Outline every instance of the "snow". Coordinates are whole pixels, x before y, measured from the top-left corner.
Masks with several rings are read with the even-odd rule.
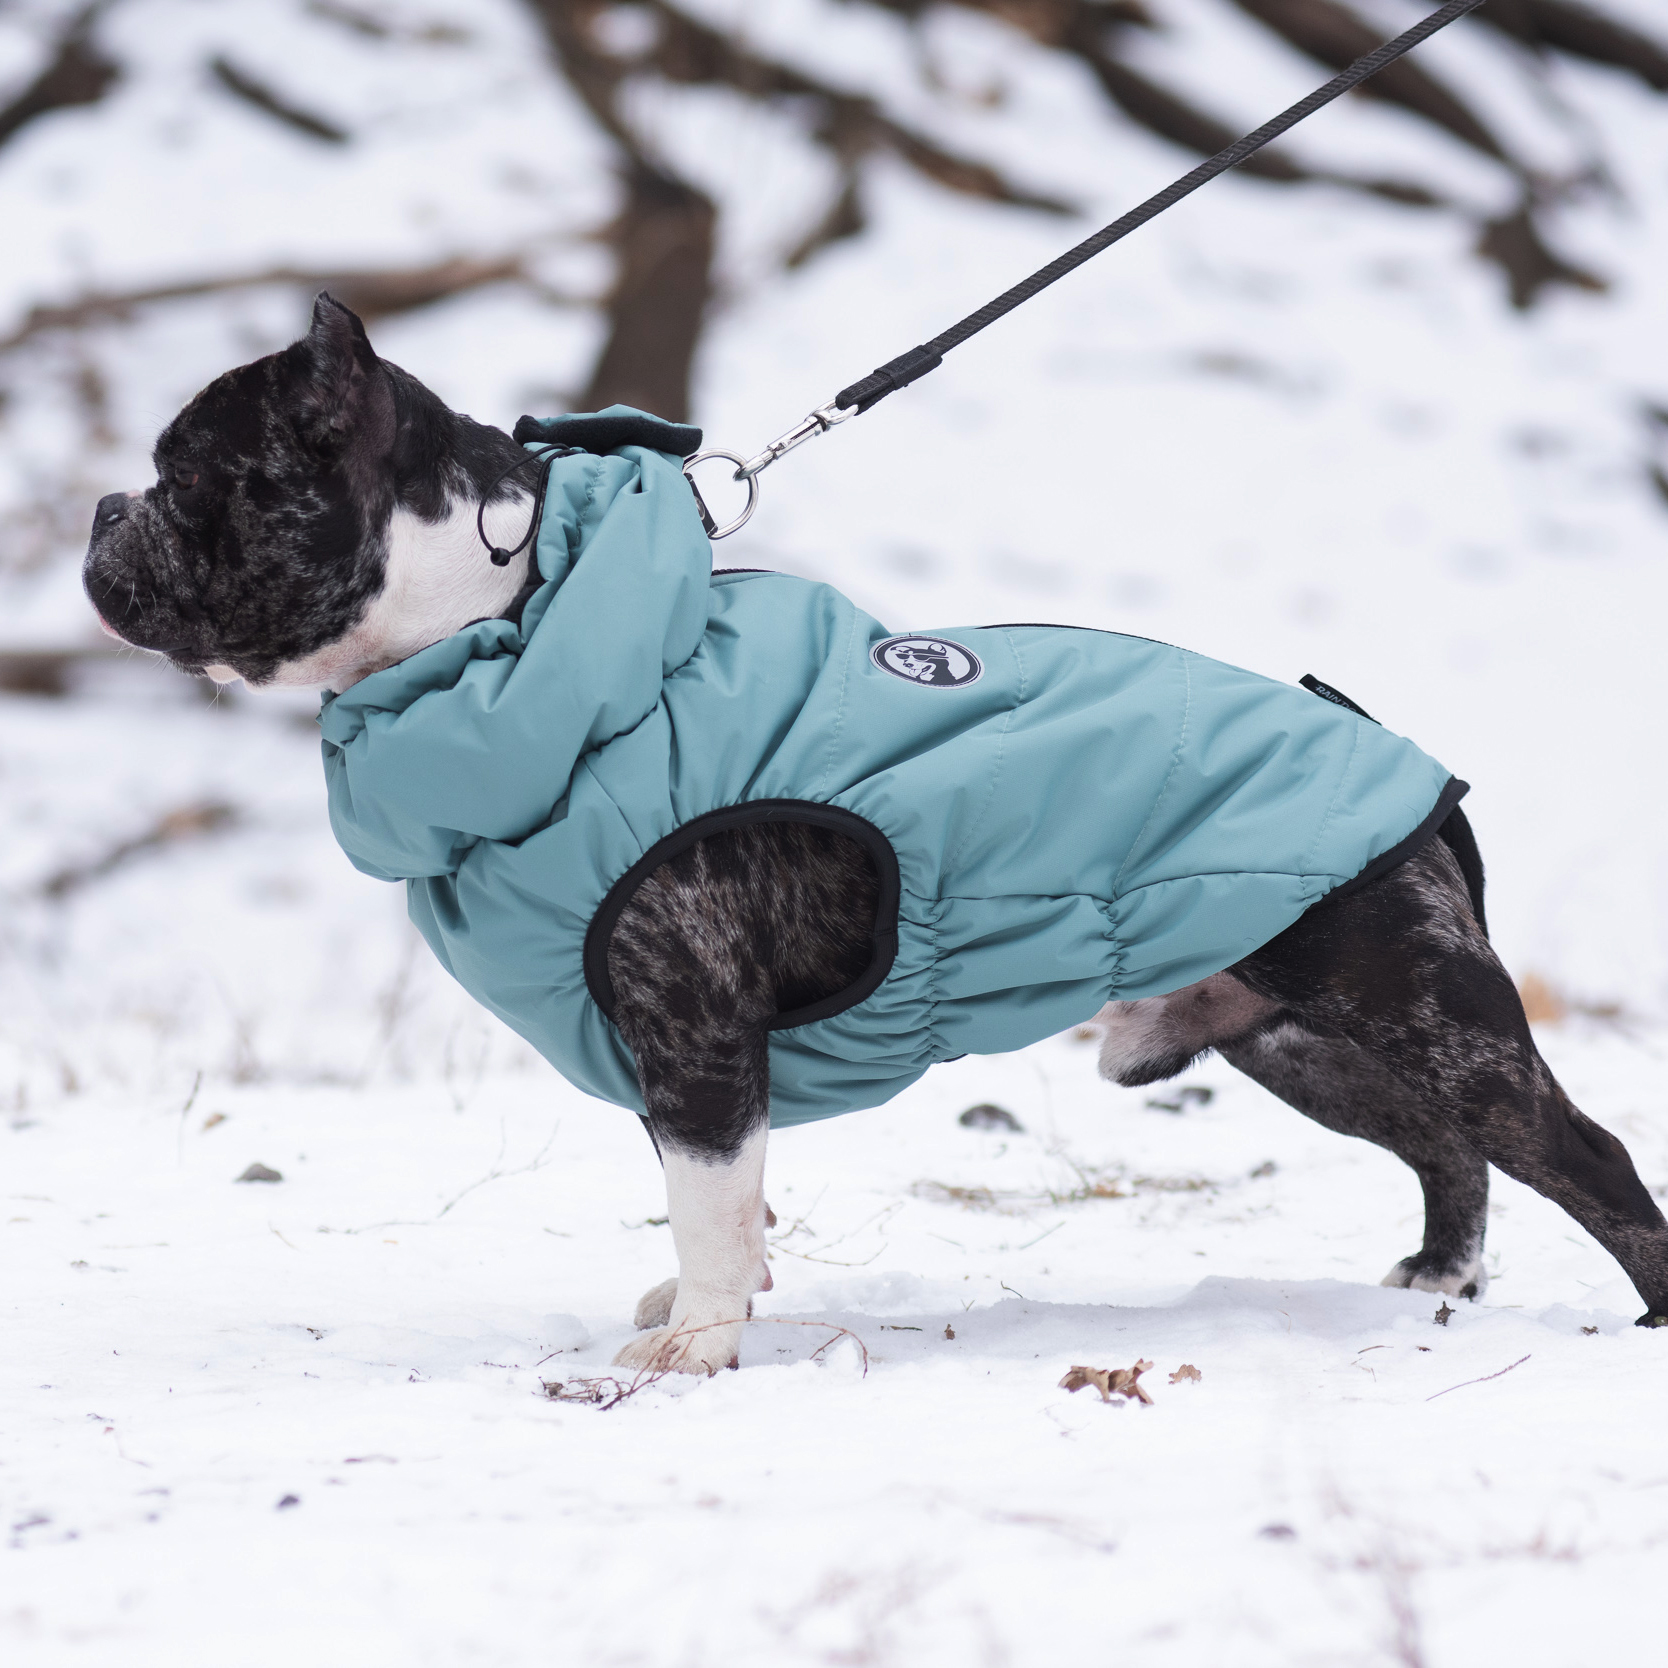
[[[1212,1059],[1182,1079],[1213,1094],[1177,1115],[1099,1081],[1080,1041],[944,1066],[889,1106],[776,1136],[769,1164],[774,1278],[733,1375],[649,1384],[612,1409],[547,1399],[541,1384],[606,1375],[640,1292],[674,1272],[657,1166],[630,1117],[585,1099],[446,982],[405,923],[398,893],[356,876],[329,839],[308,702],[200,692],[137,659],[104,664],[71,701],[0,697],[0,1088],[6,1336],[0,1352],[0,1648],[11,1662],[59,1664],[1045,1664],[1089,1650],[1156,1668],[1496,1662],[1555,1668],[1644,1654],[1668,1525],[1662,1351],[1616,1265],[1551,1204],[1496,1176],[1486,1298],[1435,1325],[1438,1299],[1375,1285],[1420,1237],[1418,1184],[1394,1158],[1315,1127]],[[1601,1012],[1538,1031],[1574,1100],[1627,1142],[1648,1185],[1668,1195],[1668,883],[1660,770],[1664,521],[1644,405],[1665,403],[1666,109],[1622,77],[1563,64],[1538,83],[1496,37],[1464,25],[1424,51],[1525,145],[1537,97],[1563,100],[1569,122],[1534,127],[1537,165],[1568,170],[1599,149],[1619,184],[1555,216],[1558,245],[1614,284],[1511,315],[1464,222],[1333,192],[1224,180],[952,356],[936,375],[769,471],[760,514],[718,557],[830,578],[896,628],[1047,617],[1147,633],[1290,679],[1312,669],[1469,779],[1501,954]],[[460,407],[504,423],[583,384],[606,270],[587,237],[613,202],[604,147],[546,74],[521,7],[475,0],[465,44],[365,43],[285,0],[132,0],[107,25],[133,69],[111,102],[37,122],[5,151],[3,318],[78,290],[287,263],[395,264],[534,244],[571,308],[505,285],[383,323],[377,344]],[[1109,120],[1089,81],[985,18],[938,16],[927,37],[955,93],[930,93],[897,48],[901,25],[866,6],[701,4],[703,16],[744,20],[758,42],[1084,210],[1069,220],[950,199],[882,158],[868,166],[869,233],[783,278],[769,264],[818,215],[829,172],[784,114],[684,90],[651,113],[655,135],[725,202],[723,287],[696,390],[709,442],[750,452],[863,371],[926,336],[1180,171],[1183,158]],[[109,387],[109,443],[83,449],[68,346],[44,338],[5,366],[0,501],[53,500],[41,548],[0,575],[5,645],[91,640],[74,548],[92,497],[143,480],[153,428],[206,378],[295,331],[295,297],[262,290],[159,308],[88,335]],[[1318,79],[1223,6],[1174,0],[1149,62],[1249,125]],[[1292,140],[1310,164],[1425,174],[1488,214],[1506,205],[1499,175],[1389,110],[1351,100]],[[212,92],[199,66],[219,49],[360,133],[342,154],[314,148]],[[203,804],[231,806],[229,824],[158,844],[50,897],[43,885]],[[1141,1361],[1152,1408],[1059,1390],[1066,1368]],[[1009,1108],[1023,1131],[978,1133],[956,1121],[976,1101]],[[9,13],[0,64],[27,73]],[[1418,8],[1365,7],[1389,32]]]
[[[1371,1284],[1418,1237],[1417,1187],[1389,1156],[1310,1126],[1216,1063],[1189,1074],[1215,1098],[1177,1117],[1095,1079],[1090,1048],[1063,1039],[1015,1056],[948,1066],[890,1106],[778,1136],[771,1161],[776,1281],[732,1375],[655,1384],[609,1411],[543,1399],[540,1383],[606,1374],[637,1294],[673,1268],[652,1157],[631,1121],[545,1078],[490,1077],[459,1098],[437,1081],[390,1088],[205,1085],[188,1112],[158,1097],[86,1097],[14,1123],[8,1166],[9,1319],[2,1463],[12,1548],[4,1626],[29,1663],[134,1662],[1040,1662],[1089,1644],[1162,1664],[1500,1660],[1571,1665],[1638,1650],[1667,1518],[1659,1337],[1628,1325],[1635,1300],[1607,1258],[1548,1204],[1505,1181],[1496,1189],[1489,1300],[1433,1325],[1438,1299]],[[1553,1062],[1591,1111],[1627,1136],[1648,1177],[1668,1175],[1668,1141],[1637,1102],[1641,1057],[1594,1035],[1557,1039]],[[1055,1388],[1069,1365],[1127,1365],[1152,1360],[1153,1407],[1109,1405]],[[955,1113],[989,1095],[1026,1123],[1018,1136],[963,1130]],[[281,1184],[233,1184],[258,1159],[283,1173]],[[1085,1175],[1125,1194],[1071,1203]],[[958,1204],[948,1188],[990,1189],[992,1206]],[[1427,1654],[1397,1654],[1398,1629]],[[1201,1382],[1166,1382],[1186,1362]]]

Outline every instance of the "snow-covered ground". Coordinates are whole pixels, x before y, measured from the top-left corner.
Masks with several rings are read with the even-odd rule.
[[[1418,1186],[1393,1158],[1310,1125],[1213,1060],[1183,1080],[1214,1094],[1173,1114],[1099,1082],[1078,1041],[944,1067],[890,1106],[778,1136],[770,1159],[775,1281],[733,1376],[651,1385],[611,1409],[546,1398],[540,1385],[603,1375],[639,1292],[673,1271],[656,1164],[631,1118],[585,1099],[443,981],[389,889],[356,876],[330,842],[307,704],[235,694],[214,705],[170,674],[125,662],[63,701],[0,698],[0,1313],[0,1652],[48,1664],[1045,1664],[1090,1651],[1167,1668],[1340,1663],[1571,1668],[1650,1652],[1668,1543],[1667,1339],[1631,1328],[1639,1303],[1611,1261],[1554,1207],[1497,1177],[1487,1299],[1435,1325],[1436,1300],[1375,1285],[1419,1239]],[[1047,617],[1140,631],[1290,679],[1313,669],[1469,779],[1502,954],[1594,1010],[1539,1032],[1566,1086],[1668,1193],[1668,926],[1660,678],[1668,519],[1650,484],[1651,404],[1668,405],[1668,106],[1614,75],[1563,67],[1548,85],[1601,143],[1620,191],[1555,221],[1562,243],[1614,285],[1510,315],[1460,222],[1315,190],[1225,180],[952,357],[935,376],[769,472],[760,516],[719,558],[830,578],[896,628]],[[115,102],[30,128],[0,178],[7,316],[83,280],[142,284],[218,266],[433,259],[607,212],[596,138],[552,91],[520,8],[478,0],[468,46],[360,62],[346,34],[308,63],[366,134],[334,171],[197,84],[199,55],[222,43],[277,76],[293,5],[144,0],[111,15],[137,70]],[[924,94],[871,9],[797,1],[749,10],[767,47],[919,107],[910,117],[1085,205],[1083,224],[970,204],[876,164],[870,233],[780,280],[761,255],[821,180],[780,120],[690,92],[652,114],[727,205],[726,294],[700,363],[698,414],[713,442],[746,450],[1180,170],[1183,158],[1108,121],[1088,81],[976,18],[945,25],[937,49],[966,82],[1011,81],[994,117]],[[583,380],[596,318],[487,290],[384,326],[378,344],[457,405],[502,423]],[[87,497],[142,480],[148,434],[201,380],[296,329],[293,297],[267,292],[152,311],[104,339],[114,442],[85,461]],[[1176,1],[1166,63],[1249,126],[1317,79],[1212,6]],[[1361,104],[1323,116],[1294,145],[1310,161],[1429,169],[1484,208],[1500,183],[1393,112]],[[2,414],[0,490],[60,467],[71,424],[49,344]],[[61,643],[88,629],[70,551],[5,581],[0,643]],[[1501,49],[1457,29],[1430,58],[1509,126],[1526,94]],[[1141,1361],[1151,1408],[1057,1389],[1066,1368]],[[976,1133],[956,1122],[978,1100],[1008,1107],[1023,1133]],[[563,246],[551,281],[595,281],[596,251]],[[1420,8],[1374,5],[1388,31]]]
[[[1637,1302],[1609,1259],[1551,1206],[1507,1181],[1496,1185],[1488,1300],[1436,1326],[1437,1299],[1373,1284],[1419,1237],[1418,1189],[1396,1160],[1308,1124],[1218,1064],[1188,1075],[1215,1096],[1177,1116],[1096,1081],[1091,1048],[1062,1039],[1016,1056],[948,1066],[888,1107],[779,1136],[770,1164],[775,1280],[733,1375],[658,1383],[611,1410],[546,1400],[540,1384],[605,1375],[637,1294],[673,1269],[653,1155],[629,1119],[537,1074],[378,1087],[205,1083],[190,1106],[156,1095],[88,1094],[12,1121],[5,1197],[8,1295],[0,1469],[10,1535],[0,1627],[19,1663],[1041,1664],[1081,1650],[1174,1665],[1335,1663],[1576,1665],[1639,1659],[1653,1637],[1668,1511],[1662,1338],[1629,1325]],[[1668,1179],[1668,1144],[1654,1091],[1661,1040],[1551,1038],[1554,1062],[1584,1105],[1627,1138],[1651,1181]],[[1068,1366],[1124,1367],[1150,1360],[1150,1408],[1056,1388]],[[956,1114],[990,1096],[1019,1116],[1024,1134],[974,1133]],[[281,1172],[282,1183],[233,1183],[255,1161]]]

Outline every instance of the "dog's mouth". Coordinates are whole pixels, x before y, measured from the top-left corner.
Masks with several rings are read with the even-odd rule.
[[[152,564],[136,564],[132,552],[112,552],[95,537],[83,570],[83,588],[101,631],[110,639],[130,648],[164,656],[185,671],[198,672],[206,656],[184,609],[161,598]]]
[[[185,644],[154,635],[144,627],[155,622],[144,620],[135,623],[125,622],[121,628],[112,623],[101,606],[94,604],[94,612],[100,629],[106,636],[127,647],[167,656],[177,660],[189,653]]]

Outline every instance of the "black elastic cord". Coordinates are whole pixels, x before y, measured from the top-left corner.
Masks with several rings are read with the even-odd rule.
[[[506,566],[535,540],[541,525],[550,467],[556,458],[573,454],[578,448],[570,446],[552,445],[538,452],[529,452],[505,468],[484,493],[477,509],[477,533],[494,566]],[[529,464],[536,464],[540,470],[534,495],[534,507],[527,532],[512,550],[492,545],[484,530],[484,513],[491,496],[508,476]]]
[[[866,411],[882,399],[939,366],[943,355],[1211,180],[1241,162],[1328,103],[1364,81],[1449,24],[1481,6],[1485,0],[1448,0],[1447,4],[1393,40],[1364,55],[1323,86],[1252,133],[1248,134],[936,337],[889,362],[840,392],[833,403],[838,407]]]

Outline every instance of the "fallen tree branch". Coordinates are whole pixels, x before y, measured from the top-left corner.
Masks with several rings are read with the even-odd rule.
[[[71,16],[58,36],[52,58],[31,83],[8,104],[0,108],[0,146],[7,142],[32,120],[58,110],[97,104],[120,75],[120,67],[103,53],[92,39],[92,27],[107,7],[109,0],[97,0]]]
[[[182,806],[163,815],[149,830],[138,836],[119,842],[97,859],[63,868],[46,880],[39,889],[43,896],[58,900],[92,881],[102,878],[135,857],[177,842],[218,831],[236,821],[237,812],[231,805],[217,801],[205,801]]]
[[[335,145],[346,145],[352,137],[347,130],[323,117],[290,102],[268,85],[239,68],[221,54],[209,61],[209,69],[224,90],[245,103],[309,138]]]
[[[77,330],[99,321],[127,319],[140,306],[284,284],[310,290],[327,289],[363,318],[373,319],[415,309],[495,282],[518,282],[533,288],[542,299],[558,305],[587,305],[589,300],[555,291],[528,273],[529,250],[497,258],[480,259],[458,256],[430,265],[410,268],[330,270],[276,267],[243,274],[225,274],[121,291],[90,291],[69,302],[34,306],[12,332],[0,338],[0,355],[14,350],[43,333],[55,330]]]
[[[758,101],[810,100],[820,107],[820,121],[813,123],[816,141],[846,159],[874,149],[888,149],[923,175],[957,193],[1061,215],[1075,213],[1074,205],[1054,195],[1029,191],[1015,184],[990,165],[950,152],[927,136],[887,116],[871,97],[844,91],[792,67],[746,50],[732,37],[693,18],[666,0],[650,0],[650,8],[663,24],[661,40],[647,57],[630,66],[633,71],[652,70],[674,85],[724,85]]]
[[[1478,20],[1540,51],[1553,51],[1633,72],[1646,85],[1659,92],[1668,92],[1668,46],[1608,17],[1593,7],[1575,0],[1498,0],[1477,15]]]
[[[16,650],[0,651],[0,693],[60,697],[70,693],[72,674],[78,667],[97,662],[112,662],[122,657],[118,649],[78,648],[59,650]]]

